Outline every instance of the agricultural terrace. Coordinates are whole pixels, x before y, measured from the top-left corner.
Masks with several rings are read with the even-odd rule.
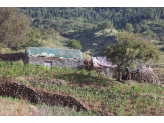
[[[121,83],[115,80],[105,76],[102,74],[98,75],[97,73],[93,71],[89,72],[84,69],[80,71],[75,69],[69,69],[65,67],[64,69],[53,67],[49,69],[47,67],[39,65],[39,64],[34,67],[33,64],[28,64],[25,66],[21,63],[12,62],[6,61],[0,61],[0,81],[1,83],[7,80],[11,80],[17,83],[42,90],[44,90],[51,93],[51,92],[64,95],[68,95],[77,99],[81,101],[83,105],[87,107],[89,111],[95,112],[103,112],[109,115],[134,116],[134,115],[139,116],[141,115],[146,116],[151,116],[155,115],[156,116],[160,115],[163,116],[164,114],[163,109],[164,111],[164,87],[160,87],[156,84],[151,84],[139,83],[135,81],[128,81]]]

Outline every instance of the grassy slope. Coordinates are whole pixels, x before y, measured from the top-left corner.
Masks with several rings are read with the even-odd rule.
[[[82,51],[85,52],[89,51],[93,54],[91,55],[99,55],[100,51],[100,49],[96,49],[92,47],[93,43],[98,43],[96,42],[101,41],[101,43],[105,46],[106,46],[110,43],[116,43],[115,39],[114,41],[115,35],[118,31],[117,30],[108,28],[109,29],[104,29],[96,31],[89,31],[88,33],[92,33],[88,35],[87,36],[87,31],[86,33],[85,31],[80,34],[81,35],[76,37],[76,36],[75,34],[75,39],[80,42],[83,48]]]
[[[45,47],[54,48],[69,49],[71,48],[67,46],[67,42],[71,39],[60,36],[56,37],[58,38],[54,37],[50,38],[51,39],[43,40],[39,40],[43,42],[44,46]],[[2,48],[1,53],[3,54],[8,53],[12,53],[25,52],[25,49],[21,49],[17,51],[14,51],[8,48]],[[83,59],[89,59],[91,56],[87,54],[85,53],[87,52],[82,52]]]
[[[93,55],[98,53],[99,51],[93,48],[92,45],[93,43],[97,43],[97,41],[102,41],[103,44],[106,45],[109,43],[115,43],[114,38],[115,38],[114,34],[118,32],[117,30],[108,28],[106,29],[97,29],[93,31],[92,28],[96,25],[94,25],[90,23],[86,23],[82,22],[85,20],[82,18],[74,18],[73,20],[69,20],[61,18],[61,19],[57,21],[54,19],[55,20],[50,20],[44,23],[46,24],[50,23],[54,21],[54,24],[58,25],[60,27],[59,32],[60,30],[61,34],[65,34],[71,39],[75,39],[81,43],[82,47],[83,47],[82,52],[87,52],[89,50],[92,54]],[[80,34],[74,34],[75,30],[77,33],[78,29],[81,29],[81,34],[79,31],[78,33]],[[60,43],[62,40],[63,39],[59,39]],[[53,27],[53,22],[51,26]]]
[[[5,98],[0,96],[0,116],[88,116],[88,115],[92,116],[96,114],[87,114],[86,112],[82,111],[78,112],[73,108],[64,107],[56,106],[50,107],[46,105],[33,104],[24,100],[20,100],[13,98],[9,97],[5,97]]]
[[[19,83],[34,87],[35,88],[40,88],[48,92],[53,92],[57,93],[71,96],[75,98],[84,104],[89,110],[107,112],[111,115],[151,115],[149,116],[156,115],[164,115],[164,101],[163,103],[164,97],[164,86],[162,88],[155,84],[148,84],[140,83],[133,81],[129,81],[122,83],[119,82],[114,79],[108,78],[102,75],[98,75],[92,71],[91,73],[84,71],[79,71],[65,68],[65,69],[56,68],[52,68],[48,71],[46,68],[42,67],[35,68],[31,65],[24,67],[20,64],[16,67],[15,65],[10,65],[10,72],[6,72],[9,70],[5,62],[1,62],[2,67],[0,68],[1,74],[1,81],[6,78],[7,79],[11,79]],[[55,81],[59,81],[64,78],[64,83],[66,83],[59,86],[55,84],[51,82]],[[47,84],[46,80],[51,80]]]
[[[98,76],[93,73],[90,78],[88,72],[84,75],[79,75],[79,72],[76,71],[74,74],[70,70],[70,73],[63,73],[64,78],[67,83],[67,88],[63,86],[59,87],[55,87],[54,90],[56,92],[64,93],[64,94],[73,96],[83,101],[87,105],[89,109],[94,110],[98,110],[108,112],[114,115],[164,115],[163,111],[164,103],[158,100],[163,99],[164,93],[164,88],[159,88],[158,86],[134,82],[135,81],[128,82],[128,81],[123,84],[113,79],[107,80],[109,79]],[[58,39],[50,39],[43,41],[46,47],[63,48],[67,48],[66,43],[69,39],[59,36]],[[151,61],[149,62],[150,64],[158,75],[161,80],[163,80],[163,75],[162,74],[164,71],[163,67],[162,67],[164,55],[161,50],[162,55],[161,56],[162,58],[160,62],[155,63]],[[29,79],[34,79],[34,82],[38,80],[33,76],[26,76],[23,74],[18,77],[13,77],[12,79],[23,84],[30,84]],[[107,30],[96,32],[94,38],[94,39],[102,37],[104,39],[109,36],[112,36],[112,34],[108,34],[109,29],[105,29]],[[49,110],[46,112],[52,112],[43,115],[53,115],[51,108],[47,107],[42,109]],[[40,74],[47,78],[47,75],[43,75],[47,72],[42,71],[42,73],[38,73],[37,78],[41,78]],[[58,76],[50,77],[52,79],[64,79],[58,73]],[[21,114],[30,115],[26,112],[22,108],[18,110],[21,110],[26,113]],[[1,115],[6,115],[12,110],[4,109],[8,111],[8,113],[4,113]],[[15,51],[6,51],[6,49],[3,49],[4,51],[9,53]],[[71,115],[69,112],[63,115]],[[78,115],[77,112],[73,112],[74,115]],[[154,41],[154,43],[158,44],[158,41]],[[55,70],[53,75],[57,75],[56,74]],[[66,112],[67,108],[62,112]],[[19,113],[14,113],[15,116]],[[158,46],[162,48],[164,46]],[[19,51],[25,51],[23,49]],[[133,91],[132,88],[136,88]],[[36,113],[38,110],[36,107]],[[62,108],[58,110],[64,110]],[[42,113],[38,114],[42,116]],[[1,72],[3,70],[0,68]],[[26,81],[28,83],[23,83]],[[27,107],[29,105],[24,105]],[[7,106],[1,107],[3,108]],[[12,113],[9,115],[13,115]],[[60,116],[61,114],[57,114]],[[88,48],[89,50],[92,49]],[[32,115],[38,115],[37,114]],[[16,110],[18,109],[13,109]],[[78,114],[81,115],[83,114]]]
[[[87,32],[84,31],[80,34],[75,35],[74,33],[73,37],[78,41],[79,41],[82,46],[82,54],[84,59],[86,59],[90,58],[90,55],[99,55],[100,51],[100,49],[98,48],[93,48],[92,44],[95,43],[97,43],[99,40],[105,46],[106,46],[110,43],[116,43],[115,39],[114,41],[115,35],[118,31],[117,30],[108,28],[109,29],[104,29],[95,31],[91,31]],[[42,40],[43,44],[44,42],[44,47],[57,48],[62,48],[64,49],[71,48],[67,46],[67,42],[73,38],[69,38],[63,37],[59,35],[60,36],[50,38],[46,40]],[[17,51],[13,51],[7,48],[5,48],[0,52],[5,53],[11,53],[20,52],[24,52],[24,49],[19,50]],[[69,34],[69,32],[73,32],[76,30],[74,29],[70,29],[67,27],[68,28],[66,32],[64,33]],[[93,33],[91,35],[87,36],[85,36],[89,33]],[[87,54],[85,53],[89,53],[89,55]],[[79,23],[82,24],[84,23]]]
[[[19,100],[11,98],[5,98],[1,97],[0,102],[0,115],[3,116],[30,116],[28,115],[35,116],[80,116],[91,115],[95,115],[93,114],[86,114],[85,112],[81,111],[82,112],[77,112],[73,107],[72,109],[65,107],[59,107],[53,106],[55,107],[49,107],[45,105],[37,105],[37,106],[26,102],[24,101]],[[44,46],[45,47],[55,48],[59,48],[66,49],[71,47],[67,47],[67,41],[70,40],[61,36],[60,37],[59,35],[57,39],[51,38],[53,39],[43,40]],[[1,51],[2,54],[9,53],[25,52],[25,49],[17,50],[19,51],[14,51],[8,48],[3,48]],[[82,55],[84,59],[89,59],[90,57],[91,56],[87,54],[83,52],[82,51]],[[22,64],[22,61],[18,61],[21,62]]]

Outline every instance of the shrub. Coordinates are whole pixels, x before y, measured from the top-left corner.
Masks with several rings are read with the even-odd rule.
[[[79,43],[81,42],[77,42],[74,38],[72,41],[71,39],[68,43],[68,47],[69,46],[74,49],[78,49],[81,50],[82,48],[81,44]]]

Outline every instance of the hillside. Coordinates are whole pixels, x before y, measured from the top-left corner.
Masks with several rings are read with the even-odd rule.
[[[115,36],[116,32],[117,34],[117,30],[109,28],[105,29],[95,31],[85,32],[81,33],[81,35],[79,37],[75,38],[78,42],[79,41],[83,48],[82,50],[83,52],[90,51],[93,56],[101,55],[101,53],[100,49],[104,47],[105,46],[106,46],[110,43],[114,43],[115,45],[116,41],[114,40]],[[102,45],[98,48],[94,48],[93,46],[93,43],[98,43],[99,41]]]
[[[19,115],[54,116],[61,116],[65,115],[72,116],[84,116],[107,115],[111,116],[115,115],[128,116],[148,116],[164,116],[163,111],[164,103],[163,105],[164,88],[159,87],[157,84],[150,84],[140,83],[136,81],[125,81],[125,83],[121,83],[112,78],[108,78],[103,75],[98,75],[97,73],[93,72],[90,73],[86,71],[71,70],[67,69],[53,68],[49,71],[45,68],[43,66],[39,66],[36,68],[31,65],[26,66],[22,66],[21,61],[18,62],[18,66],[13,62],[4,62],[0,61],[0,69],[1,73],[0,78],[0,87],[5,88],[10,91],[1,91],[4,95],[11,96],[11,97],[7,98],[2,98],[1,105],[1,109],[3,109],[3,112],[1,112],[1,115],[16,115],[21,116]],[[88,111],[87,112],[82,110],[78,112],[73,108],[53,106],[48,106],[43,104],[35,103],[26,103],[31,101],[26,99],[20,104],[20,100],[11,102],[10,100],[16,100],[14,97],[13,99],[11,93],[10,86],[10,81],[23,87],[19,92],[25,94],[29,93],[22,89],[26,86],[29,90],[31,89],[35,92],[39,92],[43,91],[47,93],[53,94],[57,94],[66,96],[70,96],[80,101],[82,105],[86,107]],[[50,39],[44,40],[45,47],[68,48],[65,42],[66,42],[70,39],[59,36],[58,39]],[[156,63],[150,61],[150,64],[159,77],[162,84],[164,84],[163,77],[162,73],[164,72],[162,65],[163,61]],[[107,32],[103,35],[102,30],[95,33],[95,37],[104,36],[110,29],[104,30],[103,32]],[[15,105],[15,109],[7,108],[6,109],[6,105]],[[160,41],[154,41],[155,44],[158,45]],[[8,85],[4,85],[4,81],[9,82]],[[110,32],[107,36],[113,36]],[[21,107],[17,107],[18,104]],[[17,97],[16,94],[12,93]],[[36,94],[36,96],[40,94]]]
[[[125,24],[127,23],[131,23],[133,24],[138,23],[142,20],[155,20],[156,18],[161,19],[163,19],[164,18],[163,11],[164,13],[164,9],[159,7],[25,7],[20,7],[18,10],[18,12],[23,12],[30,17],[33,18],[37,19],[37,24],[40,20],[41,21],[44,19],[52,19],[56,17],[59,18],[57,19],[63,18],[68,20],[76,18],[82,18],[84,23],[91,23],[93,24],[102,23],[102,21],[110,21],[114,24],[115,28],[124,28]]]
[[[91,45],[94,43],[101,42],[105,47],[109,43],[114,42],[114,32],[121,31],[125,30],[125,24],[130,23],[134,29],[133,33],[141,33],[143,37],[150,39],[161,41],[162,44],[164,40],[164,14],[164,8],[156,7],[21,7],[17,9],[18,14],[22,12],[26,15],[31,18],[31,27],[42,28],[40,27],[46,28],[50,27],[60,33],[61,36],[71,39],[75,39],[81,43],[83,47],[82,51],[85,52],[89,51],[93,55],[100,55],[100,52],[98,52],[98,49],[93,49]],[[114,30],[113,32],[108,30]]]
[[[80,71],[75,69],[51,67],[49,70],[46,66],[37,65],[34,67],[32,63],[24,66],[22,60],[16,62],[4,61],[0,61],[0,96],[1,109],[0,114],[5,116],[8,115],[15,115],[58,116],[64,115],[71,116],[93,116],[97,115],[118,116],[164,116],[164,110],[164,49],[164,8],[146,8],[137,7],[133,8],[119,7],[67,7],[69,8],[61,7],[31,7],[25,8],[21,7],[17,9],[17,13],[22,12],[29,17],[31,21],[30,26],[31,28],[27,34],[29,41],[21,44],[10,47],[10,45],[4,45],[1,50],[1,53],[6,53],[25,52],[25,47],[44,47],[70,49],[68,45],[69,40],[76,39],[82,46],[82,54],[84,59],[90,59],[91,56],[101,56],[101,48],[102,48],[110,43],[116,44],[115,38],[117,33],[125,30],[125,25],[129,22],[134,33],[140,33],[142,38],[146,38],[151,42],[158,46],[161,54],[161,60],[157,62],[151,60],[147,62],[158,76],[161,82],[161,87],[157,84],[151,84],[135,81],[128,80],[126,81],[120,82],[101,73],[100,75],[94,71],[87,71],[84,69]],[[93,43],[99,43],[101,47],[97,48],[92,47]]]
[[[133,26],[136,26],[135,24],[139,24],[141,22],[146,20],[153,21],[157,24],[162,24],[163,26],[163,23],[158,21],[164,19],[164,8],[160,7],[24,7],[22,8],[18,8],[18,12],[22,12],[24,13],[33,19],[33,23],[32,25],[38,26],[38,24],[40,24],[46,21],[50,20],[52,21],[48,23],[51,23],[57,26],[61,29],[61,25],[57,25],[57,23],[56,22],[62,20],[60,19],[64,19],[68,21],[66,22],[69,23],[72,21],[76,21],[81,23],[87,23],[95,25],[97,24],[101,24],[102,22],[109,21],[113,24],[116,29],[121,29],[125,27],[126,23],[132,23]],[[72,25],[73,28],[77,27],[75,26],[77,25]],[[135,27],[135,31],[137,31],[137,28]],[[62,21],[58,23],[62,24]]]
[[[51,108],[53,106],[60,105],[64,106],[73,107],[78,111],[81,110],[80,113],[75,112],[74,108],[71,113],[67,113],[72,109],[65,109],[63,110],[67,110],[66,115],[104,115],[113,116],[117,115],[126,116],[162,116],[164,115],[164,102],[163,104],[164,96],[164,87],[160,87],[156,84],[151,84],[141,83],[134,81],[126,81],[122,84],[114,79],[107,77],[102,74],[98,75],[96,72],[92,71],[91,73],[84,70],[80,71],[73,69],[64,68],[64,69],[52,67],[48,70],[47,68],[43,66],[37,65],[35,69],[31,63],[25,66],[22,63],[18,62],[18,64],[13,62],[4,62],[0,61],[0,72],[1,70],[0,79],[0,95],[10,97],[6,99],[15,100],[15,98],[27,100],[29,102],[33,103],[34,107],[30,108],[34,114],[30,115],[59,115],[54,113],[55,107]],[[16,112],[18,114],[12,113],[14,109],[8,109],[4,108],[5,112],[1,112],[2,114],[17,115],[29,115],[27,108],[22,109],[24,107],[31,107],[28,102],[27,104],[23,103],[18,109]],[[8,105],[15,105],[16,102],[12,103],[5,101],[9,103]],[[45,109],[48,113],[41,114]],[[49,105],[50,107],[44,106],[43,104]],[[41,109],[38,108],[38,104],[40,105]],[[58,110],[62,110],[63,108],[58,108]],[[4,104],[2,104],[2,109]],[[11,112],[6,111],[10,110]]]

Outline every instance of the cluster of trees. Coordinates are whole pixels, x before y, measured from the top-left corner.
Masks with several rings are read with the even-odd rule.
[[[164,29],[162,25],[160,24],[154,24],[154,22],[152,22],[144,20],[145,21],[141,21],[139,24],[135,24],[134,26],[130,23],[126,23],[124,30],[128,32],[139,33],[143,35],[141,36],[151,40],[152,39],[162,41],[164,44],[164,32],[163,28]],[[164,23],[164,19],[163,21],[160,21]]]
[[[82,21],[89,23],[96,24],[105,20],[106,21],[110,21],[114,24],[115,28],[124,28],[126,24],[127,23],[131,23],[134,25],[135,23],[139,23],[142,20],[148,20],[163,19],[164,17],[164,8],[156,7],[157,8],[153,7],[29,7],[23,8],[19,8],[18,13],[19,11],[23,12],[30,17],[33,18],[37,19],[38,22],[43,20],[46,19],[53,19],[54,17],[58,17],[70,20],[71,19],[80,17],[85,19]]]
[[[131,25],[130,29],[131,28],[130,32],[139,33],[143,33],[144,38],[153,38],[164,42],[164,8],[162,7],[108,7],[25,7],[20,7],[22,8],[17,8],[17,13],[22,12],[31,18],[31,26],[39,28],[40,25],[44,25],[44,28],[48,25],[59,32],[64,36],[69,37],[70,33],[65,33],[72,28],[74,30],[74,34],[80,34],[85,31],[89,28],[92,29],[91,31],[98,29],[110,28],[114,28],[120,31],[126,30],[130,31],[126,28]]]
[[[0,7],[0,46],[1,48],[5,47],[9,47],[10,48],[19,46],[25,44],[28,40],[27,34],[29,30],[30,20],[27,16],[25,16],[22,14],[16,14],[16,9],[14,8]]]
[[[38,28],[36,28],[30,27],[30,18],[25,15],[21,13],[18,13],[16,8],[10,7],[0,7],[0,50],[3,48],[10,48],[13,50],[19,50],[19,49],[31,46],[32,47],[38,47],[43,46],[42,40],[44,40],[48,38],[47,35],[57,37],[58,33],[59,34],[56,30],[49,28],[51,27],[44,28],[41,26]]]

